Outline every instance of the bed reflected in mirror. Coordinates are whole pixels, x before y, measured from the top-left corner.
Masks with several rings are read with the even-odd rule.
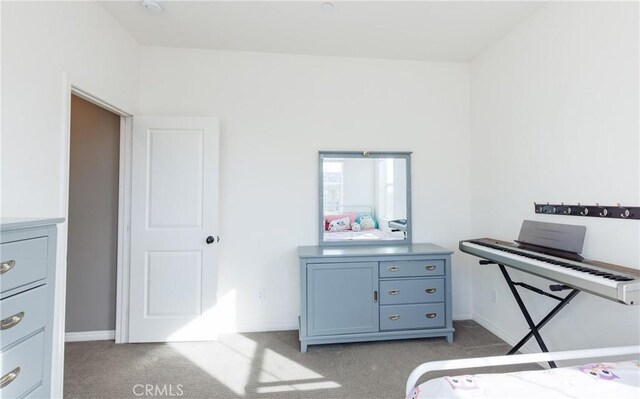
[[[410,243],[410,235],[410,153],[320,152],[320,240],[321,244],[371,244]]]

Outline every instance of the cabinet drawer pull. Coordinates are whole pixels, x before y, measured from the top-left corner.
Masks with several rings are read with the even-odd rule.
[[[21,370],[21,367],[17,367],[11,371],[0,378],[0,389],[4,388],[5,387],[14,381],[18,376]]]
[[[374,303],[377,303],[378,301],[378,292],[376,289],[374,292]]]
[[[425,289],[425,291],[427,294],[432,294],[436,292],[436,288],[429,288]]]
[[[388,291],[389,295],[397,295],[401,292],[399,290],[395,289]]]
[[[0,265],[0,274],[3,274],[9,271],[14,267],[16,263],[15,260],[10,260],[8,261],[2,262]]]
[[[393,321],[399,320],[400,316],[398,315],[392,315],[388,317],[390,318],[389,319]]]
[[[0,321],[0,330],[6,330],[11,328],[17,325],[24,318],[25,312],[23,311],[11,316],[4,319]]]
[[[391,272],[395,272],[399,270],[400,269],[396,266],[391,266],[387,269]]]
[[[426,316],[427,318],[431,319],[436,317],[438,315],[435,313],[427,313]]]
[[[426,270],[431,271],[435,270],[436,268],[436,266],[434,265],[427,265],[425,268]]]

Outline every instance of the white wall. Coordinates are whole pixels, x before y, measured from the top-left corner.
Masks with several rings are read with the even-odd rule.
[[[63,207],[61,177],[67,143],[63,125],[67,117],[65,84],[73,84],[129,112],[136,112],[138,85],[137,77],[138,69],[139,47],[135,41],[100,5],[89,3],[55,2],[48,3],[2,2],[2,182],[3,192],[1,212],[3,216],[63,216]]]
[[[137,109],[139,45],[99,4],[72,2],[31,3],[21,2],[2,2],[1,43],[2,75],[1,172],[2,202],[0,213],[3,217],[18,216],[66,216],[66,180],[64,173],[68,161],[69,85],[74,85],[132,114]],[[58,273],[56,277],[57,309],[64,308],[63,298],[65,290],[66,225],[59,227]],[[54,364],[52,388],[56,395],[60,395],[62,370],[59,364]],[[54,329],[62,337],[64,317],[58,313]],[[54,345],[54,363],[57,355],[62,355],[62,347]]]
[[[142,114],[169,115],[209,115],[219,117],[221,122],[221,216],[218,306],[227,319],[221,322],[221,329],[251,330],[296,328],[299,311],[299,276],[296,246],[317,244],[317,150],[413,150],[413,200],[415,242],[433,242],[454,249],[460,237],[469,237],[470,182],[469,147],[469,94],[468,65],[460,63],[434,63],[157,48],[142,48],[140,107]],[[468,271],[460,257],[454,258],[454,314],[469,317],[470,311]],[[257,296],[260,289],[265,289],[265,299],[261,302]]]
[[[610,220],[564,216],[535,216],[532,202],[596,203],[637,205],[640,201],[639,108],[639,46],[638,3],[569,3],[548,4],[532,17],[486,51],[471,63],[472,179],[472,235],[511,239],[517,238],[521,221],[527,219],[588,226],[583,256],[636,268],[640,267],[640,229],[638,221]],[[638,343],[640,320],[638,308],[625,306],[587,294],[581,294],[542,331],[551,349],[585,348]],[[496,267],[473,267],[473,309],[475,318],[510,340],[523,336],[528,329]],[[556,302],[533,294],[525,294],[535,319],[539,320]],[[543,288],[549,282],[513,272],[522,280]],[[491,302],[491,288],[497,290],[498,304]]]

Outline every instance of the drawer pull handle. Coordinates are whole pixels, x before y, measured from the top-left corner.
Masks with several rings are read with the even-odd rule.
[[[17,325],[24,318],[25,312],[23,311],[11,316],[6,318],[1,321],[0,322],[0,330],[6,330],[11,328]]]
[[[397,295],[401,292],[399,290],[395,289],[394,290],[390,290],[388,293],[390,294],[388,295]]]
[[[378,292],[376,289],[374,292],[374,303],[377,303],[378,301]]]
[[[431,319],[436,317],[437,315],[437,313],[427,313],[426,316],[427,318]]]
[[[389,319],[393,321],[395,321],[399,319],[401,317],[398,315],[393,315],[389,316]]]
[[[391,272],[395,272],[399,270],[400,269],[396,266],[392,266],[387,269]]]
[[[15,260],[10,260],[8,261],[2,262],[0,265],[0,274],[3,274],[9,271],[14,267],[16,263]]]
[[[429,288],[425,289],[425,291],[427,294],[432,294],[436,292],[436,288]]]
[[[435,270],[436,268],[436,266],[434,265],[427,265],[425,268],[426,270],[431,271]]]
[[[11,371],[0,378],[0,389],[4,388],[5,387],[11,383],[17,378],[20,373],[21,369],[20,367],[17,367]]]

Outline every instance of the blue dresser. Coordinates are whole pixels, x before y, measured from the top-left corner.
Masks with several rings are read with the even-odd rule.
[[[56,224],[63,219],[3,219],[0,223],[0,398],[50,398],[50,389],[52,361],[52,338],[56,244]]]
[[[435,337],[445,337],[450,344],[453,339],[451,300],[451,251],[432,244],[410,244],[393,246],[306,246],[298,247],[300,262],[300,303],[299,338],[302,352],[306,352],[309,345],[350,342]]]

